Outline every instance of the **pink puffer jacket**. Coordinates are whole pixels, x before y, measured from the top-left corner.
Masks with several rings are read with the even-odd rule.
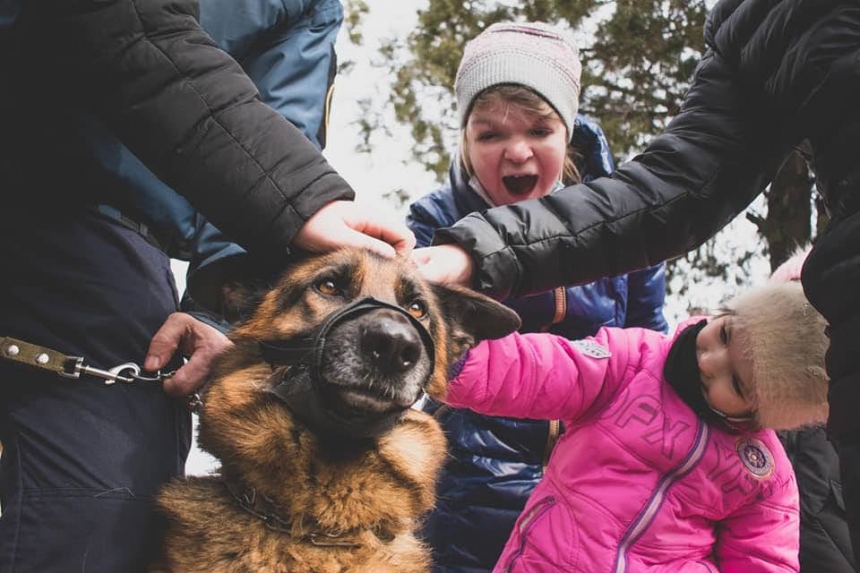
[[[485,341],[472,349],[449,389],[448,403],[487,414],[540,419],[563,419],[567,430],[555,447],[545,476],[522,512],[494,573],[701,572],[743,573],[799,571],[799,501],[793,470],[774,432],[767,430],[751,434],[732,434],[701,422],[662,377],[663,366],[673,339],[649,330],[604,328],[593,338],[575,342],[545,334],[512,335],[496,341]]]

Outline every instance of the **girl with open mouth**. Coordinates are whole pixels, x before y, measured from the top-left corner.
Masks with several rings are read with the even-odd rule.
[[[614,168],[607,141],[596,122],[577,113],[580,88],[580,65],[576,45],[568,32],[543,23],[495,23],[467,44],[454,85],[461,128],[459,151],[452,160],[448,184],[412,203],[407,222],[420,248],[430,244],[436,229],[450,226],[472,212],[551,195],[562,186],[610,174]],[[426,522],[425,537],[434,550],[434,573],[489,572],[494,566],[526,500],[543,475],[545,462],[564,429],[560,421],[524,420],[484,415],[462,408],[441,407],[429,400],[423,408],[434,413],[448,436],[450,458],[439,483],[437,504]],[[602,326],[636,326],[665,332],[667,325],[662,313],[665,288],[663,264],[588,284],[550,289],[525,289],[534,294],[503,301],[521,316],[521,332],[551,332],[576,340],[593,334]],[[539,228],[545,223],[537,219],[528,223]]]

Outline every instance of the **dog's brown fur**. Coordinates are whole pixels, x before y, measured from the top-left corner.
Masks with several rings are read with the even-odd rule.
[[[434,503],[435,481],[447,448],[444,437],[434,418],[410,408],[390,431],[375,439],[341,441],[321,438],[293,416],[289,408],[269,393],[274,368],[264,360],[257,341],[289,339],[307,334],[332,312],[350,302],[368,296],[408,309],[429,331],[435,344],[435,364],[428,363],[420,384],[435,396],[445,396],[449,365],[480,339],[501,336],[518,328],[518,317],[505,307],[471,291],[425,284],[406,261],[383,259],[363,251],[347,250],[310,259],[289,270],[248,317],[230,335],[236,345],[217,364],[216,374],[204,394],[199,429],[199,444],[222,462],[219,472],[211,477],[192,477],[172,483],[159,498],[159,506],[168,522],[163,554],[154,570],[178,572],[317,573],[427,573],[430,569],[429,551],[413,535],[419,519]]]

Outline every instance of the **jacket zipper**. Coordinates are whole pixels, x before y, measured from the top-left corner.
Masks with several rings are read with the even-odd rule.
[[[709,429],[707,424],[699,419],[697,436],[691,449],[679,465],[664,476],[658,483],[650,498],[637,517],[622,537],[616,557],[616,562],[612,573],[625,573],[627,569],[627,552],[651,524],[665,498],[666,492],[671,485],[691,471],[701,460],[704,456],[709,438]]]
[[[503,573],[510,573],[514,564],[523,553],[526,540],[529,531],[536,521],[540,517],[555,505],[556,501],[555,496],[549,496],[534,506],[517,526],[520,533],[520,541],[517,549],[508,561]]]

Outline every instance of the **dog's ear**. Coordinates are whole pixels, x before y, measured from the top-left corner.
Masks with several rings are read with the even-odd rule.
[[[231,281],[221,285],[221,312],[225,320],[231,324],[241,322],[250,317],[272,285],[271,281],[250,279],[249,280]]]
[[[194,269],[188,276],[187,293],[195,304],[216,315],[231,325],[248,318],[261,301],[267,291],[273,287],[287,263],[276,266],[263,259],[243,253],[224,257]]]
[[[521,325],[521,320],[517,313],[506,306],[484,295],[463,287],[452,285],[433,284],[432,288],[446,320],[452,337],[468,346],[473,346],[482,340],[500,338],[517,330]]]

